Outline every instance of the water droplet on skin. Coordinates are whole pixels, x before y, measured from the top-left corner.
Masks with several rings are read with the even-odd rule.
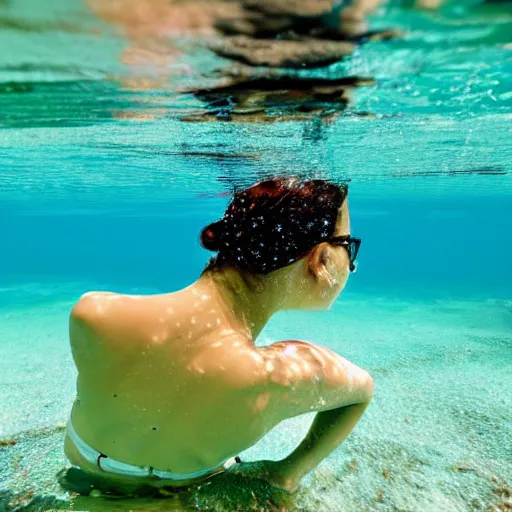
[[[176,322],[176,327],[178,327],[178,329],[181,325],[181,323],[180,322]]]
[[[197,321],[196,318],[197,317],[193,317],[191,318],[191,322],[194,326],[195,325]]]
[[[284,350],[283,353],[283,354],[288,356],[290,355],[294,355],[296,352],[296,347],[293,345],[287,345]]]
[[[260,354],[249,351],[248,354],[253,360],[259,364],[262,364],[263,362],[263,358]]]

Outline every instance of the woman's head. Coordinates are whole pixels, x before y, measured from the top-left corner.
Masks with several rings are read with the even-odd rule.
[[[277,178],[256,184],[235,194],[222,219],[204,228],[201,235],[201,243],[204,248],[218,253],[205,270],[216,270],[228,266],[256,276],[268,276],[281,269],[286,269],[301,261],[309,277],[329,284],[333,292],[338,288],[336,296],[344,286],[350,265],[349,252],[355,247],[348,247],[345,239],[350,233],[347,199],[348,188],[346,184],[338,185],[322,180],[301,181],[295,178]]]

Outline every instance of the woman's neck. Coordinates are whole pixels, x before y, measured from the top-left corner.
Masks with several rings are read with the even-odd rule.
[[[218,299],[228,313],[233,316],[233,322],[238,329],[253,340],[254,342],[272,315],[279,309],[271,287],[261,278],[245,277],[236,269],[227,267],[220,270],[208,271],[197,281],[203,285],[207,286]]]

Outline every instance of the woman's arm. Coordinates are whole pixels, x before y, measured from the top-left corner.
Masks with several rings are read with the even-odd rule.
[[[288,490],[294,490],[305,475],[314,468],[342,442],[351,432],[369,404],[373,394],[373,380],[367,372],[326,348],[300,342],[283,342],[264,348],[269,365],[272,370],[269,376],[272,393],[277,413],[282,419],[313,411],[318,412],[308,433],[300,445],[287,457],[281,461],[270,464],[273,482]]]

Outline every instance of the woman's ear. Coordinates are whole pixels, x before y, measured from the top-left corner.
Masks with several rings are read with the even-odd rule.
[[[327,243],[322,243],[315,247],[311,252],[308,259],[308,272],[318,281],[326,282],[329,286],[333,286],[335,284],[335,280],[332,276],[329,270],[332,264],[331,257],[331,248]]]

